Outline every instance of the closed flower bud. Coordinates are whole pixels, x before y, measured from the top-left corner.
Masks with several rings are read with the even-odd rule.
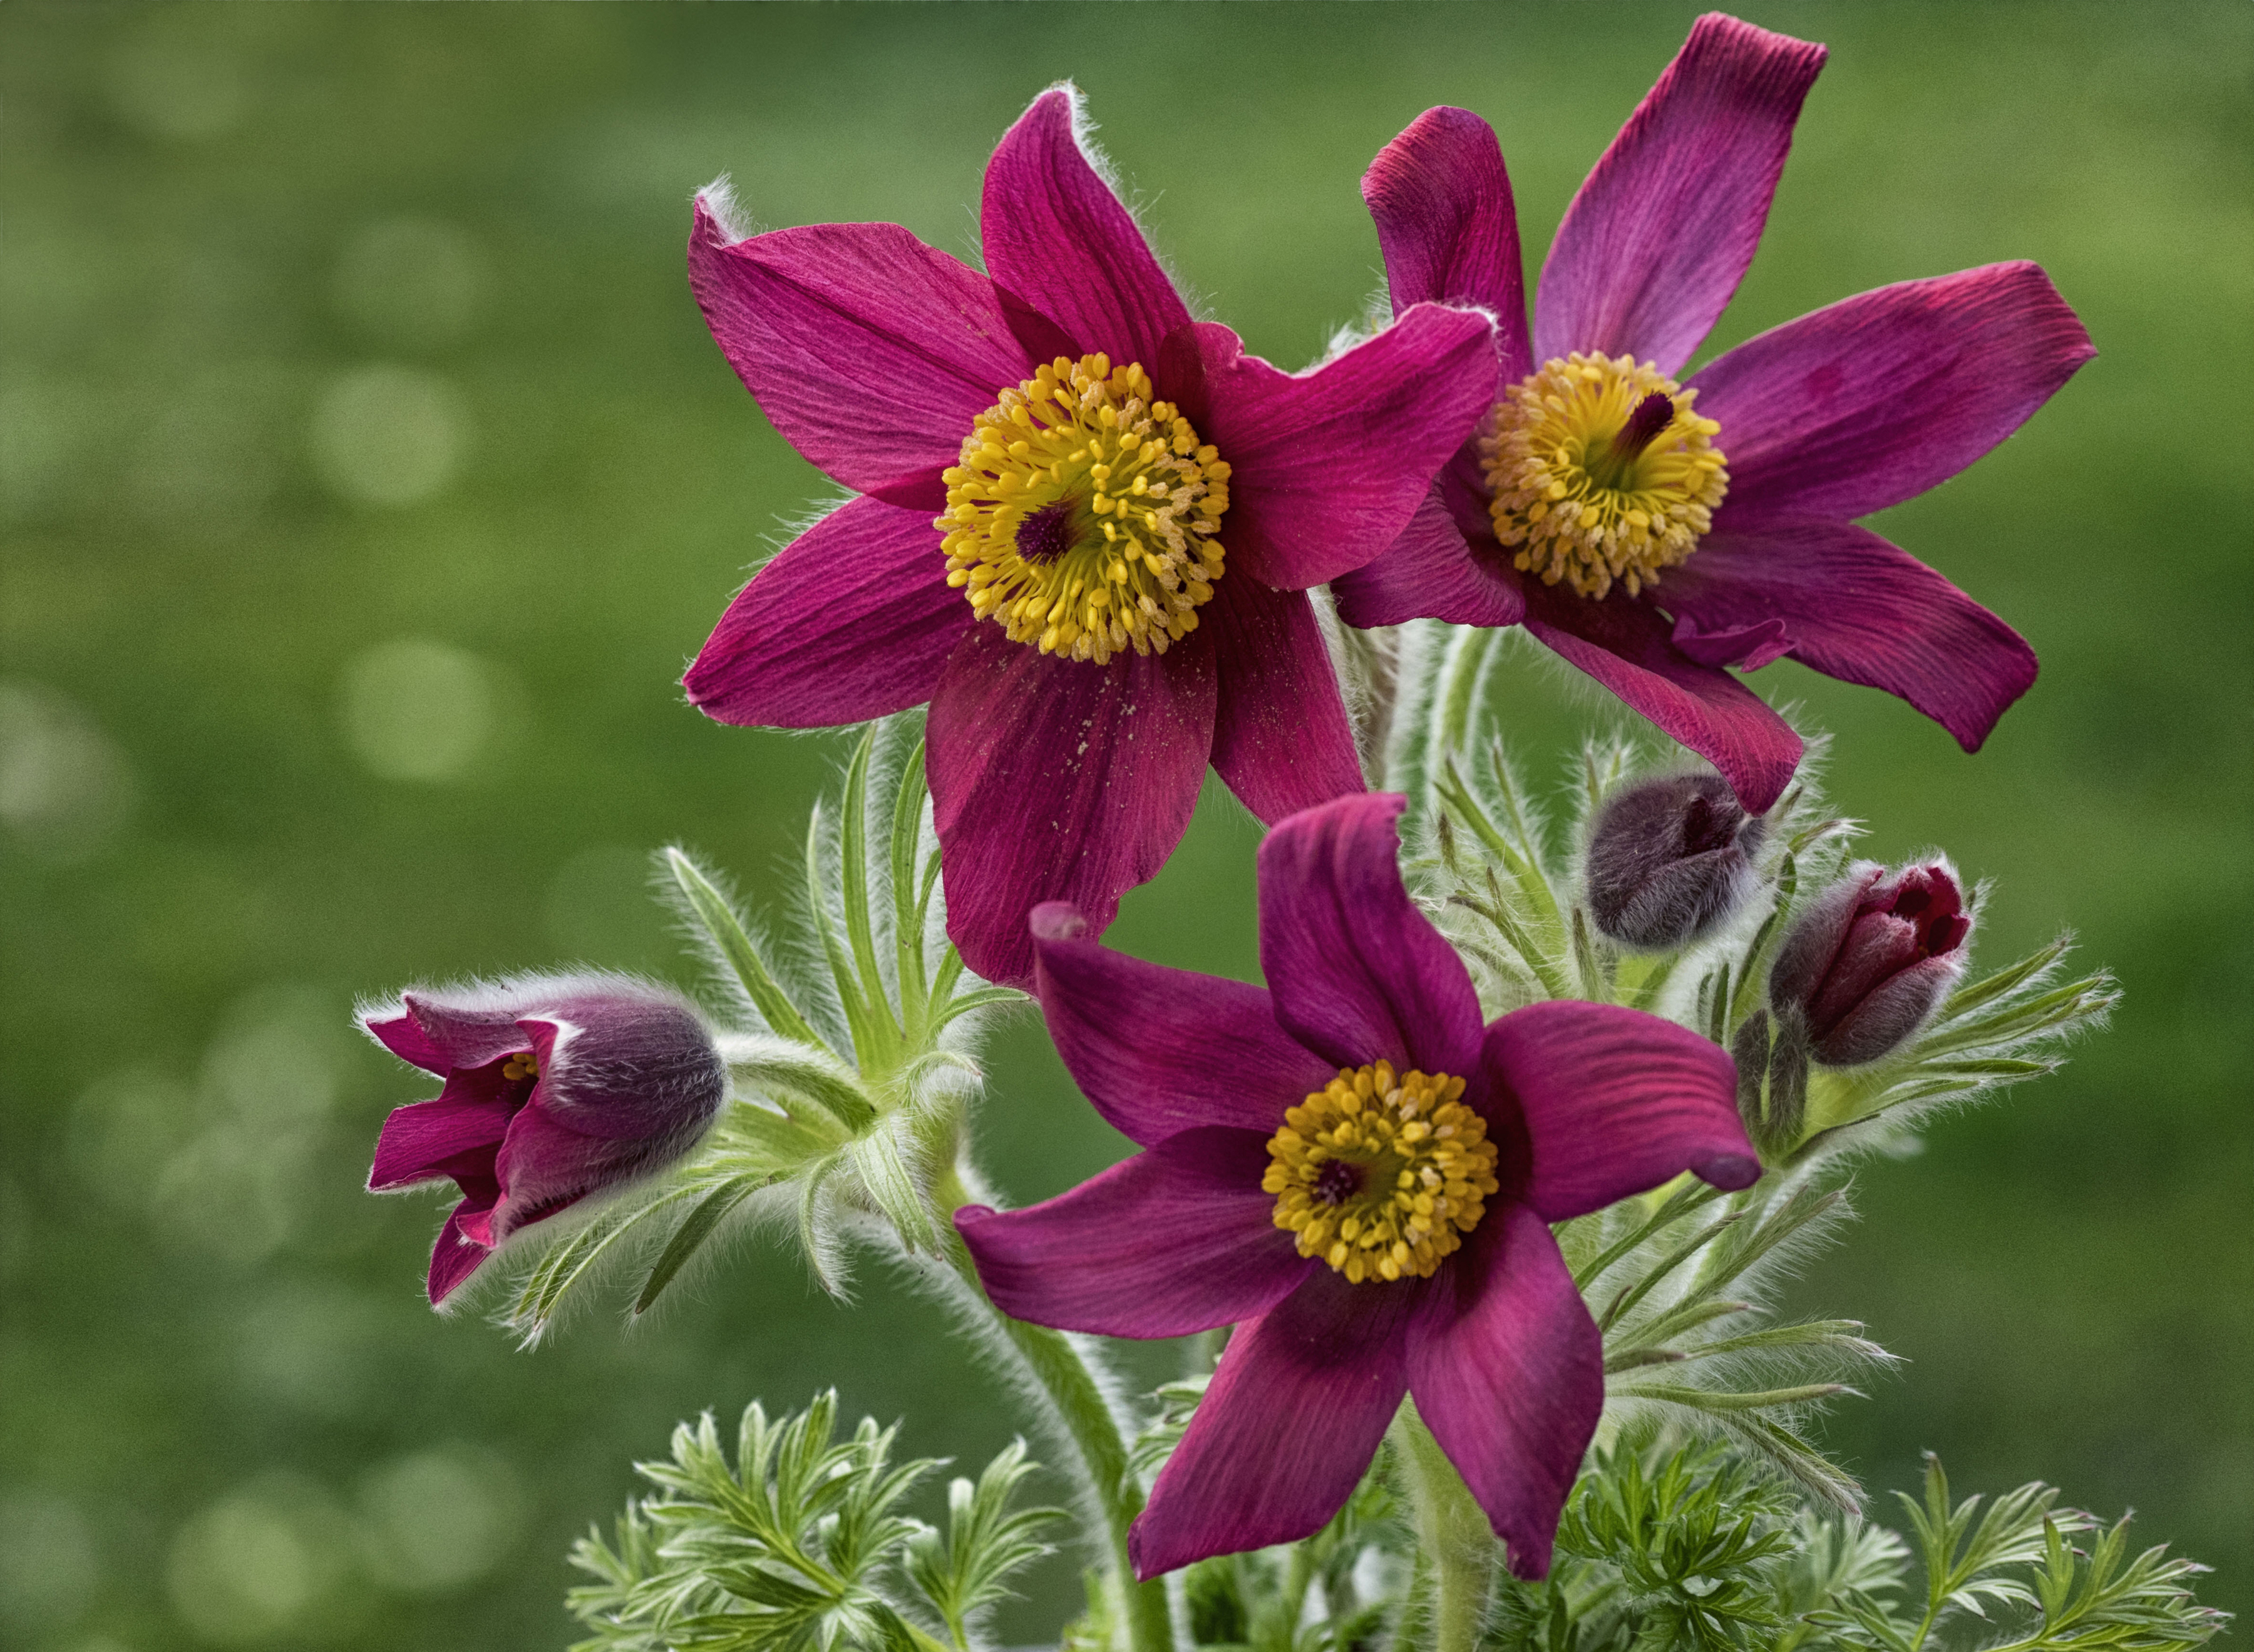
[[[1586,881],[1591,913],[1600,931],[1626,947],[1661,951],[1687,943],[1712,931],[1741,905],[1752,886],[1751,856],[1760,846],[1765,822],[1740,808],[1726,781],[1713,774],[1682,774],[1648,780],[1617,793],[1605,803],[1593,825],[1587,854]]]
[[[427,1282],[430,1301],[439,1303],[509,1236],[592,1195],[662,1169],[688,1153],[711,1124],[727,1093],[728,1072],[699,1013],[677,992],[620,975],[590,973],[514,976],[490,985],[403,993],[396,1002],[362,1010],[363,1028],[394,1054],[444,1079],[438,1098],[395,1110],[380,1134],[368,1186],[377,1192],[452,1179],[464,1195],[438,1236]]]
[[[1846,1067],[1875,1060],[1898,1048],[1912,1036],[1963,973],[1970,923],[1955,874],[1944,861],[1891,872],[1873,863],[1857,863],[1845,878],[1818,895],[1794,922],[1780,949],[1769,979],[1770,1004],[1781,1014],[1795,1011],[1803,1018],[1811,1056],[1819,1064]]]

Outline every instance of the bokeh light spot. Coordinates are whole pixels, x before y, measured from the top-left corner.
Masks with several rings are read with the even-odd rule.
[[[384,779],[428,783],[458,779],[475,766],[492,745],[498,720],[494,668],[467,651],[428,639],[405,638],[374,645],[354,657],[345,669],[342,707],[346,734],[353,752],[369,771]]]
[[[124,755],[84,709],[46,685],[18,679],[0,679],[0,826],[19,845],[50,858],[74,862],[94,853],[123,822],[131,811],[136,788]]]
[[[392,364],[374,364],[348,371],[332,382],[314,409],[312,430],[312,457],[318,477],[335,494],[353,503],[395,508],[421,503],[442,492],[458,470],[471,436],[471,420],[462,396],[448,380],[424,369]]]
[[[397,1458],[373,1471],[363,1483],[359,1503],[364,1523],[363,1547],[372,1572],[382,1580],[406,1592],[436,1593],[457,1587],[486,1573],[510,1550],[522,1524],[523,1502],[515,1476],[505,1462],[487,1452],[428,1450]]]

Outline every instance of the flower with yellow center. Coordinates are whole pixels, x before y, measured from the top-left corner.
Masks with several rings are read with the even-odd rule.
[[[943,471],[948,508],[935,521],[948,564],[948,583],[965,592],[977,617],[998,621],[1012,640],[1038,646],[1043,653],[1102,664],[1130,647],[1139,654],[1158,654],[1194,630],[1224,565],[1218,524],[1228,507],[1229,467],[1172,403],[1153,399],[1151,381],[1139,362],[1115,368],[1101,354],[1047,363],[975,419],[956,465]]]
[[[1725,455],[1711,444],[1720,425],[1693,412],[1697,390],[1685,390],[1647,361],[1576,352],[1550,361],[1507,393],[1480,446],[1497,540],[1515,551],[1515,566],[1553,585],[1562,579],[1584,598],[1601,598],[1618,580],[1632,597],[1691,555],[1728,487]]]
[[[1430,1277],[1480,1221],[1486,1198],[1498,1192],[1496,1145],[1486,1139],[1486,1121],[1461,1102],[1466,1080],[1413,1070],[1398,1075],[1388,1061],[1347,1070],[1285,1114],[1285,1124],[1267,1143],[1271,1161],[1264,1177],[1263,1190],[1277,1195],[1274,1223],[1297,1234],[1300,1255],[1320,1257],[1354,1283]]]

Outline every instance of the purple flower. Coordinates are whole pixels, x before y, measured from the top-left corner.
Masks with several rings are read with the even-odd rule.
[[[1810,904],[1786,934],[1771,972],[1770,1003],[1779,1012],[1796,1012],[1804,1018],[1813,1060],[1841,1067],[1875,1060],[1898,1048],[1914,1033],[1964,972],[1971,920],[1953,872],[1944,861],[1890,872],[1875,863],[1860,863]]]
[[[1430,109],[1382,152],[1364,179],[1396,308],[1433,299],[1480,303],[1498,318],[1499,391],[1494,416],[1386,556],[1338,582],[1341,615],[1365,626],[1427,616],[1484,626],[1519,625],[1722,771],[1750,811],[1773,805],[1799,760],[1799,738],[1726,668],[1752,670],[1787,654],[1830,676],[1891,691],[1942,724],[1969,752],[2035,678],[2036,657],[2019,634],[1942,578],[1854,520],[1915,496],[1961,471],[2015,430],[2094,354],[2084,330],[2038,266],[2020,262],[1897,284],[1843,301],[1752,340],[1676,382],[1752,261],[1801,104],[1825,56],[1824,48],[1708,14],[1590,175],[1563,220],[1543,270],[1529,331],[1511,190],[1493,130],[1466,110]]]
[[[734,239],[701,200],[689,248],[691,284],[717,341],[769,418],[806,458],[859,495],[799,536],[738,594],[685,678],[690,699],[721,722],[786,727],[846,724],[929,702],[928,761],[953,938],[973,970],[999,982],[1031,977],[1027,911],[1058,898],[1107,925],[1124,891],[1153,877],[1184,831],[1208,763],[1266,822],[1363,786],[1342,698],[1305,592],[1369,560],[1396,537],[1492,398],[1491,324],[1473,312],[1411,305],[1380,336],[1300,377],[1246,354],[1228,328],[1197,321],[1081,144],[1076,95],[1060,88],[1040,96],[999,144],[985,174],[982,276],[893,225],[820,225]]]
[[[1100,948],[1068,906],[1037,911],[1038,995],[1060,1055],[1094,1106],[1144,1151],[1060,1198],[1012,1214],[967,1206],[956,1218],[990,1297],[1012,1316],[1069,1330],[1148,1339],[1238,1325],[1211,1385],[1131,1535],[1137,1571],[1146,1578],[1205,1557],[1298,1539],[1321,1527],[1354,1489],[1406,1392],[1479,1501],[1522,1577],[1545,1573],[1558,1516],[1603,1404],[1602,1342],[1548,1228],[1691,1171],[1725,1188],[1750,1185],[1760,1168],[1737,1116],[1732,1063],[1717,1046],[1676,1026],[1628,1009],[1557,1000],[1519,1010],[1485,1027],[1465,965],[1407,896],[1396,865],[1399,795],[1348,797],[1292,817],[1270,833],[1259,853],[1262,963],[1270,990],[1145,963]]]
[[[394,1110],[381,1131],[368,1186],[379,1192],[451,1179],[464,1194],[437,1239],[427,1283],[434,1306],[447,1297],[508,1236],[587,1197],[662,1168],[688,1152],[710,1124],[727,1094],[727,1073],[702,1019],[687,1000],[670,990],[623,976],[592,973],[514,976],[491,985],[402,994],[397,1003],[362,1012],[362,1026],[392,1054],[445,1080],[438,1098]]]

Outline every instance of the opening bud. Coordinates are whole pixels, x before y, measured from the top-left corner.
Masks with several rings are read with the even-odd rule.
[[[1970,923],[1954,872],[1942,861],[1891,872],[1873,863],[1858,863],[1804,909],[1786,934],[1771,972],[1768,998],[1780,1017],[1790,1012],[1803,1018],[1811,1058],[1820,1065],[1849,1066],[1870,1062],[1892,1053],[1911,1038],[1963,974]]]
[[[1682,774],[1646,780],[1616,793],[1606,802],[1594,821],[1586,858],[1587,898],[1597,928],[1611,939],[1633,949],[1663,950],[1692,942],[1712,931],[1742,904],[1753,886],[1751,857],[1759,848],[1766,824],[1740,808],[1726,780],[1713,774]]]

